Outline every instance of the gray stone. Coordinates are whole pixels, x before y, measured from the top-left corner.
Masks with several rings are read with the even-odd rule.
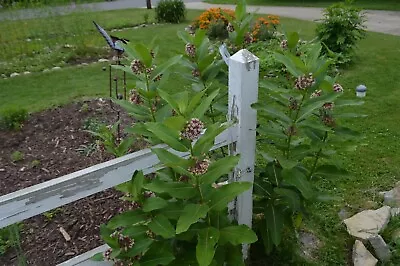
[[[62,68],[58,66],[55,67],[53,67],[52,70],[60,70]]]
[[[390,206],[385,206],[375,210],[366,210],[359,213],[349,218],[344,220],[345,225],[346,223],[348,233],[353,236],[360,240],[367,241],[371,237],[377,235],[380,231],[384,229],[388,223],[390,219]]]
[[[305,231],[300,231],[299,236],[300,248],[301,256],[307,259],[308,260],[315,260],[315,255],[321,245],[320,241],[313,233]]]
[[[377,235],[370,238],[369,237],[369,241],[374,249],[375,253],[375,254],[379,259],[380,260],[384,262],[389,260],[391,256],[391,254],[390,250],[388,246],[380,235]]]
[[[396,217],[400,215],[400,208],[391,208],[391,215],[392,217]]]
[[[19,73],[15,72],[11,74],[10,75],[11,78],[21,75]]]
[[[25,75],[31,74],[31,72],[27,71],[23,72],[24,76]]]
[[[89,64],[87,63],[81,63],[82,66],[87,66]]]
[[[97,61],[99,62],[107,62],[110,60],[103,58],[102,58]]]
[[[2,79],[3,78],[7,78],[6,74],[1,74]]]
[[[50,71],[50,69],[44,69],[43,72],[45,73]]]
[[[365,247],[361,241],[357,240],[356,240],[354,245],[353,248],[353,254],[352,252],[353,262],[354,266],[374,266],[376,265],[378,261]]]
[[[384,196],[384,203],[388,205],[396,207],[400,207],[400,182],[397,182],[394,188],[391,190],[379,193]]]

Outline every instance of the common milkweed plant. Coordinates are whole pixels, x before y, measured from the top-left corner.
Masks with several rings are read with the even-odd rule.
[[[306,203],[324,198],[312,183],[313,179],[342,175],[347,172],[332,163],[338,151],[343,151],[359,134],[350,129],[339,124],[342,117],[350,118],[360,116],[352,113],[337,112],[342,106],[361,105],[360,101],[339,99],[344,95],[344,88],[336,81],[337,77],[332,77],[327,74],[330,70],[332,61],[321,56],[321,44],[317,42],[304,43],[299,40],[298,32],[288,33],[286,39],[282,40],[281,47],[274,55],[275,60],[281,63],[284,67],[284,72],[281,76],[265,79],[261,83],[262,90],[268,99],[254,105],[260,115],[258,134],[258,145],[264,149],[258,151],[263,161],[257,165],[258,176],[254,185],[254,204],[255,228],[261,236],[267,253],[271,252],[274,246],[279,245],[282,239],[282,232],[286,225],[298,226],[306,209]]]
[[[180,60],[180,55],[159,66],[155,65],[156,51],[139,44],[125,47],[130,65],[115,67],[131,74],[135,82],[128,101],[116,100],[138,121],[128,131],[143,137],[153,146],[152,151],[160,161],[160,170],[150,177],[146,176],[140,171],[133,173],[132,180],[116,188],[125,193],[123,199],[131,202],[131,209],[115,216],[107,224],[100,226],[101,238],[111,247],[107,251],[96,255],[95,259],[111,261],[115,265],[139,265],[143,266],[160,265],[198,265],[202,266],[215,265],[244,265],[241,245],[257,242],[257,235],[246,225],[238,225],[228,218],[227,204],[243,192],[251,188],[251,182],[235,182],[221,185],[220,181],[226,180],[227,176],[233,169],[239,160],[239,156],[224,156],[219,159],[214,159],[210,152],[218,135],[231,125],[226,122],[210,122],[205,114],[219,93],[218,89],[210,91],[206,86],[195,92],[187,90],[176,94],[171,94],[164,90],[169,67]],[[207,57],[206,64],[211,64],[213,57],[208,56],[209,50],[202,50],[202,56]]]

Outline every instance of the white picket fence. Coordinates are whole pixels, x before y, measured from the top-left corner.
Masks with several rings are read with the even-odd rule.
[[[150,149],[144,149],[73,173],[5,195],[0,197],[0,228],[13,224],[86,197],[105,190],[130,180],[133,172],[137,170],[143,170],[144,174],[150,174],[160,169],[160,163],[156,155],[152,153]],[[212,150],[229,145],[230,154],[240,154],[241,158],[231,177],[229,182],[242,181],[254,182],[254,170],[256,135],[256,111],[251,108],[251,104],[257,102],[258,92],[259,59],[246,50],[241,50],[228,59],[229,73],[228,120],[235,121],[235,125],[221,133],[216,139]],[[229,207],[232,217],[237,220],[239,224],[245,224],[251,227],[252,221],[252,188],[238,197]],[[100,265],[111,265],[106,262],[96,262],[89,260],[93,255],[108,249],[106,244],[95,249],[73,258],[58,265],[68,266],[77,265],[83,266]],[[175,153],[182,157],[188,156],[188,153]],[[248,247],[243,247],[246,255]]]

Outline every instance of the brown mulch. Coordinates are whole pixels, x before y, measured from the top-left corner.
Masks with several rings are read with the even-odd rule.
[[[0,131],[0,195],[2,195],[80,170],[113,158],[112,156],[98,150],[87,156],[76,151],[81,145],[89,145],[94,142],[92,136],[82,129],[90,117],[110,125],[116,121],[116,111],[112,109],[108,101],[93,100],[82,103],[74,103],[61,107],[32,114],[20,131]],[[125,202],[119,200],[120,193],[112,189],[105,191],[67,205],[55,210],[50,211],[47,216],[39,215],[23,222],[21,236],[22,249],[29,265],[45,266],[50,265],[55,265],[103,244],[99,236],[99,226],[120,211],[129,207]],[[0,265],[18,265],[15,251],[11,248],[6,254],[0,257]],[[24,153],[24,159],[15,163],[10,160],[11,154],[16,151]],[[121,112],[122,125],[134,123],[125,113]],[[72,239],[68,242],[60,232],[61,226]]]

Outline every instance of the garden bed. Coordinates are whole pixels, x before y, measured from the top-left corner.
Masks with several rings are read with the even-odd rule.
[[[78,151],[84,145],[89,146],[93,141],[91,135],[83,129],[98,122],[109,124],[114,123],[117,115],[108,101],[100,100],[94,100],[81,103],[74,103],[61,107],[33,114],[19,131],[0,131],[0,195],[6,194],[68,174],[111,159],[112,156],[98,150],[93,151],[89,156]],[[103,244],[99,236],[99,226],[123,209],[129,208],[128,204],[118,200],[121,194],[112,189],[105,191],[29,219],[23,222],[21,233],[21,243],[28,265],[54,265]],[[18,260],[14,249],[9,249],[4,256],[0,256],[0,265],[18,265]],[[134,122],[122,111],[121,119],[124,125]],[[14,152],[20,152],[23,159],[13,162],[11,157]],[[60,227],[64,229],[72,239],[68,241],[60,231]],[[135,145],[134,149],[140,149],[139,145]]]

